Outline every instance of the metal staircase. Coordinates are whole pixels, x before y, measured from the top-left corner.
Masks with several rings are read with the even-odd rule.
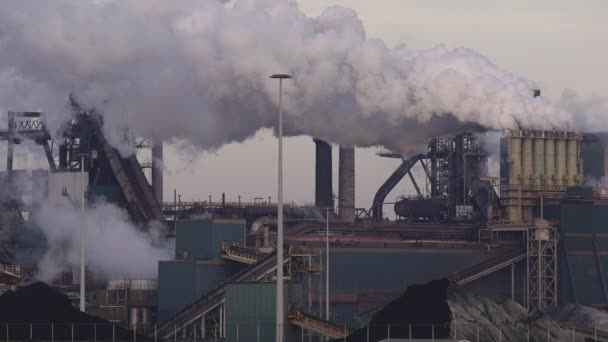
[[[341,326],[306,313],[295,306],[290,306],[288,312],[288,318],[290,323],[301,328],[318,333],[323,336],[327,336],[335,339],[344,338],[352,333],[352,332],[343,326]]]

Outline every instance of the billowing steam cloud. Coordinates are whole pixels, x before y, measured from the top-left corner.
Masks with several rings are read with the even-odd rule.
[[[113,279],[153,279],[157,277],[157,261],[170,259],[170,249],[160,237],[160,230],[153,227],[149,232],[141,232],[129,222],[127,213],[111,204],[105,203],[98,203],[86,210],[86,254],[88,270],[94,273],[98,278]],[[33,222],[42,229],[47,241],[48,248],[43,257],[38,263],[38,273],[36,277],[47,282],[54,279],[63,271],[71,271],[78,268],[80,261],[80,235],[81,219],[80,210],[68,202],[58,204],[48,201],[43,203],[40,209],[33,218]]]
[[[428,137],[464,127],[515,128],[520,124],[532,129],[572,126],[572,116],[543,97],[532,99],[532,82],[499,69],[480,53],[464,48],[451,50],[441,45],[428,50],[413,50],[404,46],[389,49],[382,40],[367,39],[363,25],[353,10],[332,6],[315,18],[305,16],[291,0],[238,0],[229,6],[219,1],[91,1],[63,0],[47,1],[21,0],[11,4],[11,11],[0,11],[0,102],[1,110],[43,110],[51,115],[55,125],[64,119],[66,97],[69,92],[77,93],[80,101],[105,113],[106,132],[115,144],[119,140],[111,136],[125,127],[134,128],[139,135],[168,140],[178,138],[203,148],[215,148],[227,142],[244,140],[262,127],[272,127],[276,121],[277,83],[267,78],[271,73],[288,72],[296,78],[285,85],[288,134],[309,134],[341,143],[363,146],[380,145],[404,151],[426,141]]]

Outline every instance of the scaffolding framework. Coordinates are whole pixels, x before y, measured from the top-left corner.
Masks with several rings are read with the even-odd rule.
[[[558,238],[556,229],[549,226],[547,222],[543,220],[537,220],[534,227],[528,229],[527,236],[527,301],[526,306],[529,312],[536,310],[540,310],[557,305],[557,246]]]

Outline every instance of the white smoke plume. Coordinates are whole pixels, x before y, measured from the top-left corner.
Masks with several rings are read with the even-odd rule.
[[[170,259],[170,248],[160,236],[160,227],[151,227],[149,231],[143,232],[130,223],[127,213],[114,205],[102,202],[86,208],[86,214],[85,229],[87,269],[101,279],[156,279],[158,261]],[[42,230],[47,241],[48,248],[37,266],[38,270],[37,278],[44,281],[50,281],[55,278],[63,271],[71,271],[78,268],[80,261],[81,214],[79,209],[67,200],[63,203],[44,202],[33,218],[33,222]]]
[[[565,108],[570,112],[574,114],[577,120],[577,125],[583,130],[589,132],[607,131],[608,129],[608,106],[608,101],[601,96],[595,95],[584,96],[570,89],[565,89],[562,93],[561,97],[559,101],[560,105]]]
[[[292,0],[238,0],[230,4],[219,1],[94,1],[60,0],[49,1],[22,0],[11,3],[10,10],[0,11],[0,110],[42,110],[50,115],[51,126],[63,121],[68,93],[75,93],[82,102],[105,113],[105,132],[116,145],[121,128],[132,127],[138,135],[160,140],[182,139],[200,148],[212,149],[232,141],[242,141],[263,127],[274,127],[279,86],[267,77],[274,73],[290,73],[295,79],[285,83],[286,131],[290,135],[308,134],[339,143],[362,146],[379,145],[406,152],[425,144],[428,137],[465,127],[498,129],[572,127],[572,116],[543,97],[532,98],[533,82],[502,70],[476,51],[463,48],[451,50],[442,45],[426,50],[413,50],[406,46],[388,47],[382,40],[367,39],[364,27],[354,11],[338,6],[330,7],[317,17],[305,16]]]

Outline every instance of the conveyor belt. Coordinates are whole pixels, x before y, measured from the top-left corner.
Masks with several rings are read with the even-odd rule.
[[[506,252],[495,258],[486,261],[464,270],[452,276],[451,279],[460,285],[464,285],[493,273],[518,262],[526,258],[526,253],[519,249]]]
[[[97,138],[101,145],[101,151],[109,162],[110,166],[128,204],[130,211],[138,221],[145,223],[154,220],[165,223],[165,219],[160,206],[153,193],[152,189],[145,176],[134,154],[133,155],[123,158],[116,149],[107,142],[101,131],[99,126],[95,131]]]
[[[223,241],[221,245],[222,254],[222,258],[233,261],[242,263],[251,264],[255,264],[259,259],[260,255],[253,250],[246,248],[231,245]]]
[[[306,313],[303,311],[293,306],[290,305],[288,313],[289,322],[294,325],[320,334],[323,336],[327,336],[336,339],[345,337],[353,333],[344,327]]]
[[[157,333],[160,338],[170,338],[178,326],[179,330],[182,327],[187,326],[196,321],[225,301],[225,289],[224,284],[212,291],[178,313],[162,324],[158,329]],[[249,268],[227,279],[224,283],[246,281],[255,281],[261,279],[267,274],[274,271],[277,262],[276,253],[268,256]],[[285,249],[285,256],[289,256],[289,250]],[[287,262],[289,258],[285,257],[283,262]]]

